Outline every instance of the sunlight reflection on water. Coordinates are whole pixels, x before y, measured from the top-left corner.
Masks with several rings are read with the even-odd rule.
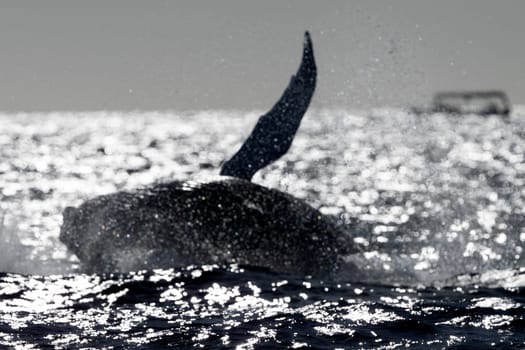
[[[323,213],[336,216],[363,252],[344,257],[346,264],[340,272],[343,279],[388,283],[430,283],[447,280],[457,275],[523,267],[524,208],[525,192],[521,190],[525,172],[522,119],[513,116],[509,121],[495,116],[483,118],[473,115],[459,117],[440,114],[416,116],[399,110],[377,110],[365,115],[329,110],[308,113],[288,155],[255,175],[255,182],[288,192],[320,208]],[[1,239],[10,248],[8,254],[0,258],[0,270],[44,274],[77,271],[76,261],[57,239],[63,208],[97,195],[149,184],[161,178],[183,179],[216,175],[222,161],[232,154],[249,131],[259,113],[209,111],[194,114],[97,112],[2,115],[1,136],[0,185],[4,218]]]

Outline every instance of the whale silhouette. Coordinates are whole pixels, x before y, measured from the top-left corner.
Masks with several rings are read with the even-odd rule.
[[[249,182],[255,173],[287,152],[315,91],[317,72],[310,35],[306,31],[301,64],[279,100],[268,113],[260,117],[252,132],[236,154],[224,164],[219,177],[209,181],[175,181],[157,184],[131,191],[123,191],[90,199],[76,208],[69,207],[64,210],[60,239],[78,258],[85,271],[91,273],[127,271],[135,269],[178,266],[186,264],[237,264],[261,267],[280,272],[307,275],[326,275],[336,270],[339,264],[338,257],[348,246],[333,219],[325,216],[303,201],[288,194]]]

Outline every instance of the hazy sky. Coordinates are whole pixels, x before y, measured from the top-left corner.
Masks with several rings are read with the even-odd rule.
[[[92,110],[176,110],[221,108],[264,109],[271,107],[281,93],[299,64],[303,33],[307,28],[312,34],[318,66],[318,89],[312,105],[318,107],[339,107],[402,106],[429,102],[435,90],[488,89],[496,88],[507,91],[513,103],[525,103],[525,1],[460,0],[324,1],[241,0],[201,1],[139,1],[123,0],[55,1],[0,1],[0,111]]]

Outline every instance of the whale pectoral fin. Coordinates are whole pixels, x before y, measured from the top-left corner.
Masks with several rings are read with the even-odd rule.
[[[245,142],[234,156],[224,164],[220,174],[250,180],[257,171],[284,155],[290,147],[302,119],[309,105],[315,90],[317,71],[310,34],[306,31],[304,43],[302,61],[296,74],[292,76],[289,84],[280,98],[270,111],[259,118],[258,122]]]

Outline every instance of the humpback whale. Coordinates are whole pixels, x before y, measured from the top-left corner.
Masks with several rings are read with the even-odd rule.
[[[304,38],[302,62],[280,98],[270,111],[259,118],[251,134],[233,157],[223,164],[219,177],[210,181],[174,181],[156,184],[132,191],[123,191],[90,199],[76,208],[68,207],[64,210],[59,239],[78,257],[85,271],[90,273],[111,272],[122,272],[133,269],[180,266],[184,264],[225,264],[234,263],[265,268],[279,272],[307,275],[326,275],[337,269],[338,257],[347,246],[334,221],[303,201],[289,194],[255,184],[250,181],[255,173],[287,152],[314,93],[317,73],[311,38],[307,31]]]

